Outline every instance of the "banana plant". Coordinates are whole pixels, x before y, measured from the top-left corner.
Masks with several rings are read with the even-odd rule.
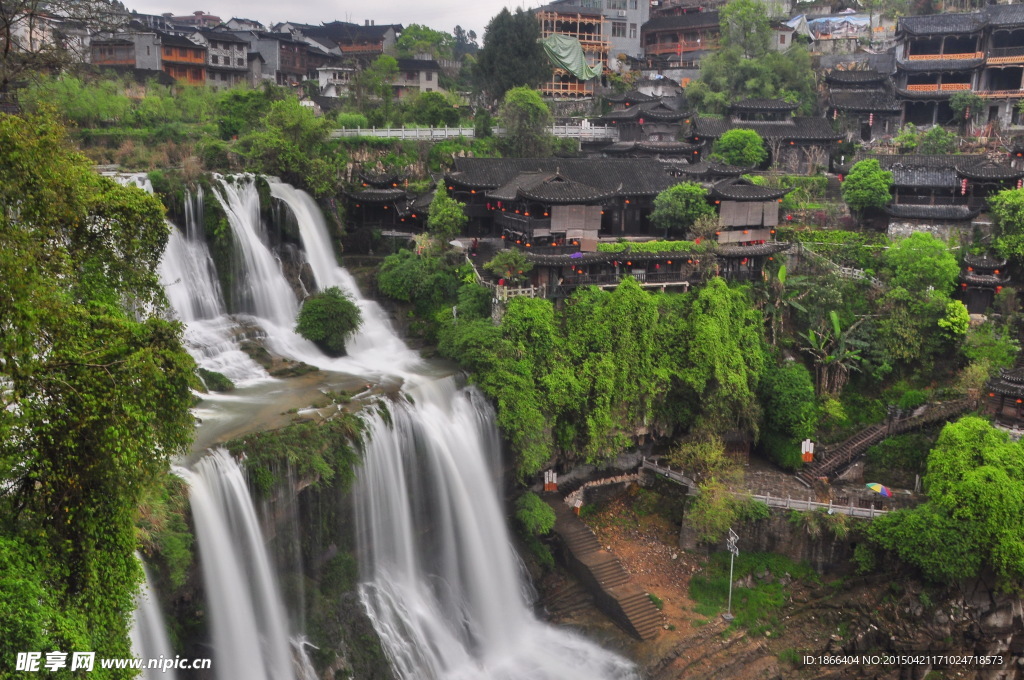
[[[839,393],[845,385],[852,371],[859,371],[862,360],[861,349],[864,343],[853,338],[854,331],[864,319],[859,319],[844,330],[841,326],[838,314],[834,310],[829,313],[830,324],[818,331],[812,329],[807,331],[806,339],[807,343],[802,349],[812,357],[815,369],[818,393],[822,395],[834,395]]]

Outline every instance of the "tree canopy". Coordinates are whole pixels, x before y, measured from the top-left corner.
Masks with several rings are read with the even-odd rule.
[[[814,73],[808,51],[796,45],[785,52],[769,51],[756,58],[747,58],[738,45],[717,50],[701,60],[701,76],[687,87],[687,100],[701,113],[724,114],[733,102],[748,98],[779,98],[798,104],[797,114],[810,115],[815,112],[817,98]]]
[[[746,58],[757,58],[766,54],[771,47],[772,33],[768,15],[764,4],[755,0],[731,0],[719,12],[719,22],[721,29],[721,43],[727,47],[734,46],[740,48]]]
[[[911,290],[919,291],[932,288],[946,296],[952,293],[959,275],[960,269],[956,256],[951,252],[946,243],[927,232],[916,232],[907,238],[897,241],[886,252],[885,262],[892,271],[892,284]]]
[[[507,133],[502,144],[507,156],[525,158],[544,157],[550,154],[553,136],[550,129],[553,119],[551,112],[537,91],[524,87],[515,87],[505,92],[500,111],[500,117]]]
[[[843,198],[852,211],[860,213],[869,208],[881,208],[888,204],[891,199],[891,189],[893,181],[893,174],[889,171],[882,169],[876,159],[865,159],[856,163],[843,181],[841,189]]]
[[[743,167],[756,167],[765,161],[768,155],[761,137],[756,131],[747,129],[732,129],[727,131],[714,143],[711,156],[728,164]]]
[[[343,356],[346,352],[346,341],[358,328],[362,322],[361,312],[349,295],[337,287],[331,287],[305,300],[298,314],[296,332],[314,343],[330,356]]]
[[[436,191],[428,209],[427,230],[442,241],[445,245],[460,233],[468,220],[463,210],[465,204],[457,201],[449,196],[443,187],[439,186]]]
[[[1019,263],[1024,261],[1024,189],[1007,189],[999,192],[989,199],[990,208],[996,223],[996,244],[999,251],[1004,257],[1012,258]]]
[[[487,25],[484,36],[484,47],[478,52],[476,65],[479,86],[495,100],[501,99],[508,90],[517,87],[534,88],[550,76],[552,69],[540,42],[540,27],[535,15],[518,7],[514,14],[504,7]]]
[[[427,54],[436,59],[452,59],[456,41],[452,34],[435,30],[423,25],[414,23],[405,26],[396,42],[396,48],[399,58],[415,58],[421,54]]]
[[[697,183],[689,182],[685,182],[675,185],[659,193],[654,202],[654,209],[650,217],[652,223],[666,230],[686,231],[701,217],[709,216],[715,213],[714,208],[707,202],[707,190]]]
[[[180,345],[181,326],[163,318],[164,296],[155,270],[169,236],[160,202],[139,189],[124,187],[94,173],[88,160],[69,149],[60,127],[43,117],[22,118],[0,115],[0,328],[0,380],[5,386],[0,401],[0,502],[3,591],[13,593],[14,608],[0,606],[0,659],[13,665],[15,651],[60,649],[95,650],[100,657],[129,657],[128,620],[141,571],[133,554],[137,546],[134,519],[141,497],[167,469],[169,458],[189,445],[193,425],[190,387],[196,384],[193,361]],[[96,668],[95,676],[109,679],[114,673]],[[43,595],[23,582],[45,584]]]

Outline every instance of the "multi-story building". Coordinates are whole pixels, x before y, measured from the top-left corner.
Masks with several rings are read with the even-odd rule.
[[[654,17],[642,26],[642,36],[644,55],[649,65],[664,68],[694,68],[699,62],[699,56],[709,50],[718,49],[720,32],[718,11],[693,11],[680,14]]]
[[[173,79],[194,84],[204,84],[206,80],[206,48],[183,37],[158,31],[148,31],[117,34],[109,38],[93,39],[90,46],[92,63],[99,66],[114,66],[164,72]]]
[[[439,83],[441,68],[437,61],[432,59],[397,59],[399,72],[393,84],[396,96],[400,98],[417,94],[423,92],[445,92]]]
[[[382,54],[394,55],[397,39],[404,27],[396,24],[376,25],[372,20],[368,20],[362,25],[353,23],[336,21],[318,26],[289,22],[275,26],[275,30],[290,33],[294,39],[303,41],[316,46],[332,55],[355,58],[364,63],[369,63]]]
[[[895,76],[897,93],[903,108],[903,121],[918,124],[949,124],[954,114],[948,102],[958,92],[970,92],[985,100],[984,110],[970,113],[974,124],[997,123],[1003,127],[1022,124],[1017,104],[1024,96],[1024,4],[989,6],[977,12],[900,18],[896,34],[897,71]]]
[[[250,44],[252,50],[259,53],[262,58],[262,74],[264,79],[273,81],[279,85],[297,86],[308,78],[316,78],[316,68],[323,65],[322,60],[312,63],[307,43],[294,39],[290,33],[274,33],[251,31],[234,31],[236,37],[244,39]]]
[[[222,21],[220,17],[208,14],[202,11],[195,11],[190,15],[176,16],[165,14],[164,16],[168,18],[174,25],[184,27],[211,28],[221,25]]]
[[[205,46],[207,50],[207,82],[212,86],[218,88],[232,87],[249,81],[248,41],[230,32],[205,29],[198,29],[190,37],[193,42]]]
[[[565,0],[540,7],[535,12],[540,24],[542,40],[558,35],[578,41],[588,66],[599,69],[608,64],[611,45],[609,34],[610,26],[600,8],[583,6],[571,0]],[[559,66],[553,69],[551,79],[539,86],[543,95],[556,98],[575,97],[593,97],[600,78],[582,79],[570,70]]]

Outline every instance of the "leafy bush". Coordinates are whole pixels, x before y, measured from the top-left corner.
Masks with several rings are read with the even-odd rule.
[[[303,304],[297,319],[296,333],[313,342],[323,351],[331,356],[341,356],[345,354],[345,341],[363,323],[360,310],[348,295],[337,287],[332,287],[307,299]]]
[[[232,381],[221,373],[202,368],[197,368],[197,373],[208,390],[215,392],[226,392],[234,389],[234,385]]]
[[[515,503],[515,516],[528,536],[540,536],[547,535],[553,529],[556,519],[555,512],[549,505],[536,494],[532,492],[526,492]]]
[[[902,409],[915,409],[927,403],[929,399],[928,393],[923,390],[912,390],[905,391],[897,403],[897,406]]]

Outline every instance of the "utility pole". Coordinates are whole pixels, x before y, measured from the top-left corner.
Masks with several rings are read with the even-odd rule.
[[[733,583],[733,577],[734,561],[735,557],[739,555],[739,551],[737,546],[738,536],[730,527],[727,543],[727,548],[730,553],[730,564],[729,589],[727,611],[722,618],[727,622],[733,621],[735,617],[731,613],[731,606]]]

